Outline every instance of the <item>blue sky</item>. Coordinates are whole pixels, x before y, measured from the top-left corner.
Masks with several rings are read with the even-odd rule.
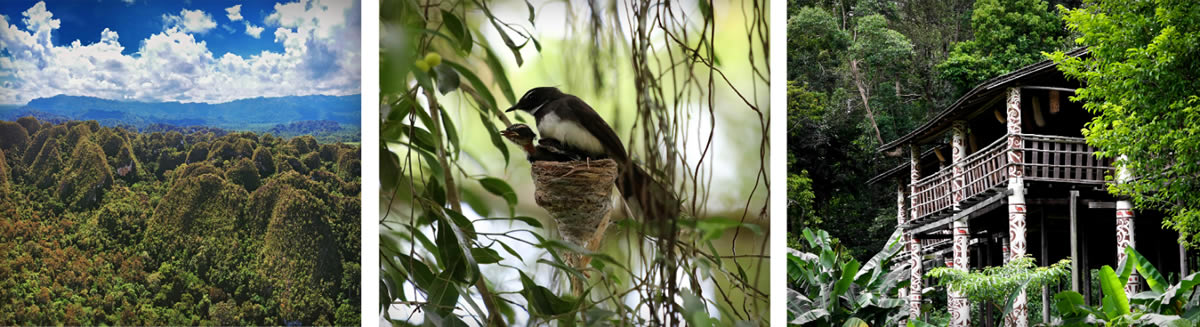
[[[318,94],[343,95],[360,93],[360,2],[345,0],[293,0],[271,1],[221,0],[183,2],[135,0],[55,1],[3,0],[0,6],[0,104],[22,104],[36,98],[65,94],[131,101],[225,102],[243,98]]]

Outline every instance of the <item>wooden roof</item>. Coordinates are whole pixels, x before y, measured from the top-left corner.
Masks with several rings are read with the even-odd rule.
[[[941,132],[950,127],[953,121],[968,115],[978,109],[977,105],[984,103],[1003,93],[1010,86],[1019,85],[1048,73],[1058,73],[1055,63],[1049,59],[1020,68],[1009,73],[992,78],[980,84],[968,92],[948,107],[911,132],[877,148],[878,152],[888,152],[899,146],[915,142],[920,143],[929,142],[931,138],[939,136]],[[1088,54],[1088,48],[1080,48],[1065,53],[1069,56],[1080,57]]]

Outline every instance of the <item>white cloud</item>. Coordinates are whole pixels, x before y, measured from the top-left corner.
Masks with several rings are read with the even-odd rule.
[[[260,36],[264,29],[264,27],[259,26],[255,26],[247,22],[246,25],[245,33],[250,36],[254,38],[260,38]]]
[[[235,21],[242,20],[243,18],[240,12],[241,6],[240,4],[230,7],[226,8],[227,16],[231,21]]]
[[[128,5],[128,4],[132,4],[135,3],[135,0],[121,0],[124,2]]]
[[[275,42],[283,44],[283,52],[263,51],[253,55],[214,54],[197,35],[217,26],[203,11],[184,11],[170,19],[165,29],[142,40],[125,44],[140,44],[134,53],[124,54],[117,30],[103,29],[98,42],[87,44],[78,41],[55,47],[51,41],[52,32],[60,25],[43,3],[39,3],[23,13],[25,28],[20,28],[6,16],[0,15],[0,45],[7,53],[0,57],[0,104],[23,104],[33,99],[63,94],[98,97],[117,100],[203,102],[216,103],[246,98],[320,94],[331,95],[347,95],[360,93],[359,4],[351,8],[326,5],[317,0],[299,4],[278,5],[272,14],[279,20],[266,23],[274,28]],[[267,27],[247,24],[246,34],[260,37]]]
[[[201,10],[191,10],[183,9],[179,16],[165,14],[162,16],[167,28],[179,28],[187,32],[196,33],[205,33],[217,26],[211,15]]]

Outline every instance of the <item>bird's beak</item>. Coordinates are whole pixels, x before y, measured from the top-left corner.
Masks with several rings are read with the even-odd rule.
[[[500,133],[503,136],[508,137],[512,137],[516,135],[516,133],[512,131],[506,130],[500,131]]]
[[[518,108],[515,107],[517,106],[514,106],[509,108],[508,109],[504,111],[507,112],[511,112],[518,109]]]

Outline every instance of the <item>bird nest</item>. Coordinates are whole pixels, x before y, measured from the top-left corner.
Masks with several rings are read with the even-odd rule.
[[[535,184],[535,200],[538,205],[547,210],[556,221],[559,232],[564,240],[592,250],[596,249],[598,240],[592,241],[602,235],[607,223],[608,214],[614,205],[611,196],[618,173],[616,161],[609,159],[598,160],[561,162],[547,161],[537,161],[532,164],[532,174]]]

